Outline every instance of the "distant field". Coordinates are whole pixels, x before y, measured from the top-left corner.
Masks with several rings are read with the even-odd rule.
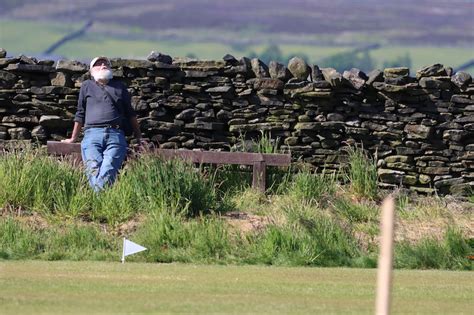
[[[54,54],[64,56],[70,59],[86,60],[101,54],[112,56],[128,58],[144,58],[153,50],[162,52],[175,57],[181,57],[192,55],[202,59],[221,59],[227,52],[237,57],[248,55],[252,52],[261,53],[269,44],[251,45],[239,47],[219,42],[193,41],[156,40],[142,39],[133,40],[122,37],[112,37],[96,31],[92,31],[84,36],[74,41],[69,42],[59,48]],[[45,50],[52,44],[70,32],[78,29],[83,25],[74,23],[69,24],[8,20],[0,20],[0,46],[6,49],[10,55],[28,54],[37,55]],[[384,61],[392,60],[409,54],[412,61],[412,74],[425,65],[436,63],[441,63],[455,68],[474,57],[473,52],[474,47],[465,46],[457,47],[413,46],[382,46],[381,48],[370,51],[371,56],[375,59],[377,67],[381,68]],[[336,46],[325,46],[283,44],[279,46],[284,55],[292,55],[305,54],[314,63],[334,54],[352,49],[352,47]],[[195,37],[200,38],[201,34],[196,30]],[[474,74],[474,66],[467,70]],[[236,33],[232,36],[245,36],[242,34]],[[137,31],[140,35],[143,31]]]
[[[0,297],[2,314],[102,314],[133,313],[239,313],[346,314],[373,314],[376,277],[376,269],[318,268],[293,268],[250,266],[233,266],[170,264],[157,264],[84,262],[0,261]],[[434,271],[417,271],[397,270],[394,275],[393,314],[469,314],[472,304],[474,272]]]

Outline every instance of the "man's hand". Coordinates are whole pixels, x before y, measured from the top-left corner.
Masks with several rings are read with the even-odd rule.
[[[66,143],[73,143],[77,140],[73,138],[67,138],[69,139],[65,139],[61,140],[61,142]]]

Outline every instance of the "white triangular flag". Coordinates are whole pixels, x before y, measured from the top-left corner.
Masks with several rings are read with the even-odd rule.
[[[123,245],[122,263],[124,263],[125,259],[126,256],[134,254],[148,249],[144,247],[131,241],[124,238]]]

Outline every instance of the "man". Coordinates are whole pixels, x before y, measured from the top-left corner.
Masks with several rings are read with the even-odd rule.
[[[125,85],[120,81],[114,80],[109,58],[101,56],[93,59],[90,64],[90,73],[93,79],[84,81],[80,90],[76,115],[75,115],[73,131],[71,137],[61,142],[72,143],[77,140],[82,127],[84,126],[84,137],[81,143],[82,158],[86,168],[86,173],[91,187],[97,192],[113,184],[127,152],[127,145],[123,129],[125,119],[129,120],[134,132],[135,138],[141,143],[141,133],[136,116],[131,106],[131,97]]]

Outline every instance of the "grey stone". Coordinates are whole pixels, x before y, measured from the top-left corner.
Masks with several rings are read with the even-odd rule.
[[[28,124],[38,124],[38,119],[34,116],[22,116],[13,115],[9,116],[6,116],[2,118],[2,123],[6,123],[23,124],[27,125]]]
[[[353,68],[349,71],[344,71],[343,74],[343,78],[345,78],[355,89],[360,90],[365,84],[365,83],[368,78],[366,74],[360,70],[355,68]]]
[[[5,49],[1,48],[0,49],[0,58],[5,58],[7,54],[7,51]]]
[[[277,90],[282,90],[284,87],[284,82],[278,79],[268,78],[255,78],[247,80],[247,84],[253,85],[254,90],[270,89]]]
[[[405,175],[405,172],[401,171],[394,170],[388,169],[378,169],[377,173],[379,177],[380,180],[385,183],[396,184],[398,185],[401,184],[403,179]]]
[[[220,120],[227,121],[225,120],[230,120],[232,117],[233,116],[231,112],[224,110],[220,110],[216,115],[216,117]]]
[[[173,60],[173,64],[183,69],[189,70],[208,71],[216,71],[225,69],[226,64],[224,60],[201,60],[185,58],[176,58]]]
[[[67,87],[59,86],[48,86],[38,87],[34,86],[30,88],[31,92],[31,93],[39,95],[48,95],[55,94],[60,95],[71,94],[75,92],[75,90],[71,88]]]
[[[447,74],[446,70],[444,66],[440,64],[435,64],[427,66],[426,66],[416,72],[416,78],[419,79],[423,77],[442,76],[447,76]]]
[[[270,61],[269,66],[269,73],[271,78],[273,79],[277,79],[285,82],[286,81],[291,77],[291,74],[287,68],[287,67],[282,64],[275,61]]]
[[[384,77],[387,78],[407,77],[409,76],[409,68],[405,67],[396,67],[394,68],[388,68],[384,69]]]
[[[253,58],[251,61],[251,68],[256,78],[261,78],[270,77],[269,70],[267,66],[260,60],[257,58]]]
[[[330,121],[344,121],[344,119],[343,115],[336,113],[329,113],[327,116],[327,120]]]
[[[210,93],[232,93],[234,92],[234,88],[231,86],[219,86],[217,87],[209,88],[205,90],[205,92]]]
[[[445,130],[443,133],[443,140],[448,141],[461,142],[470,134],[466,131],[462,130]]]
[[[59,60],[56,65],[55,69],[61,71],[80,72],[85,72],[88,70],[88,66],[85,64],[78,61],[66,60]]]
[[[289,60],[288,67],[288,69],[292,75],[296,78],[300,80],[305,80],[309,77],[310,70],[307,64],[302,58],[298,57],[294,57]]]
[[[147,60],[126,59],[118,58],[112,58],[110,60],[113,68],[126,67],[131,69],[142,68],[152,68],[154,67],[154,63]]]
[[[451,82],[461,89],[466,89],[468,85],[472,82],[472,78],[470,74],[465,72],[460,71],[451,77]]]
[[[449,89],[451,85],[449,81],[444,81],[440,80],[430,77],[423,77],[419,80],[419,84],[422,88],[433,89]]]
[[[384,81],[383,74],[384,74],[383,71],[382,71],[378,69],[375,69],[371,71],[367,74],[368,78],[366,82],[367,85],[371,85],[375,82],[382,82]]]
[[[340,86],[342,85],[342,75],[334,69],[332,68],[322,68],[321,70],[325,81],[329,82],[333,87]]]
[[[67,120],[59,116],[53,115],[44,115],[40,117],[39,124],[44,127],[49,128],[67,128],[72,126],[73,124],[71,120]]]
[[[166,64],[172,64],[172,57],[168,55],[153,51],[147,56],[147,60],[151,62],[160,62]]]
[[[324,79],[324,77],[321,70],[318,65],[312,65],[311,67],[310,65],[312,81],[315,82],[325,82]]]
[[[344,130],[345,126],[343,122],[336,122],[332,121],[328,122],[327,121],[325,122],[307,122],[309,123],[303,122],[297,123],[294,128],[296,130],[337,130],[341,131]]]
[[[236,66],[240,63],[239,62],[233,55],[227,54],[222,58],[226,63],[227,64],[234,66]]]
[[[427,139],[432,135],[433,131],[433,127],[430,127],[422,125],[406,125],[403,131],[407,133],[408,140],[409,139]]]
[[[32,138],[37,139],[41,141],[43,141],[47,139],[48,135],[45,129],[41,126],[35,126],[32,131],[31,134]]]
[[[196,117],[198,117],[200,113],[198,110],[194,109],[187,109],[176,115],[176,119],[182,120],[185,121],[190,121]]]
[[[10,72],[0,70],[0,87],[5,88],[12,88],[18,81],[18,77],[14,74]]]
[[[6,68],[6,70],[18,72],[43,72],[45,73],[54,72],[54,68],[50,66],[45,65],[25,64],[9,64]]]
[[[388,163],[393,163],[397,162],[408,163],[412,161],[413,161],[413,157],[404,155],[395,155],[391,156],[388,156],[384,158],[384,161]]]
[[[63,86],[72,87],[73,84],[69,74],[62,72],[57,72],[51,75],[51,85],[54,86]]]
[[[30,131],[26,128],[22,127],[18,127],[16,128],[12,128],[8,129],[8,133],[11,139],[16,140],[22,140],[31,139],[31,135]]]

